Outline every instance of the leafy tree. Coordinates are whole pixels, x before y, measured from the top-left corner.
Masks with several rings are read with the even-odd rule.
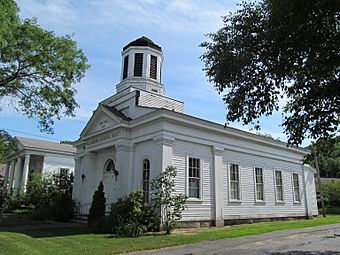
[[[307,147],[308,149],[312,149],[312,153],[307,158],[306,162],[313,166],[315,165],[314,158],[314,153],[317,153],[318,161],[319,161],[320,175],[321,177],[334,178],[340,178],[340,138],[339,136],[333,139],[329,139],[325,140],[321,139],[315,143]]]
[[[36,19],[25,19],[21,20],[18,15],[19,9],[14,0],[0,0],[0,100],[9,97],[15,99],[17,103],[16,109],[21,111],[29,117],[37,117],[41,130],[53,132],[52,126],[55,118],[59,119],[63,116],[73,116],[75,108],[78,106],[74,98],[76,91],[71,85],[80,82],[89,66],[86,58],[82,50],[78,49],[76,42],[72,40],[70,35],[56,36],[53,32],[45,30],[38,25]]]
[[[282,125],[288,137],[288,143],[295,145],[301,144],[302,140],[306,138],[316,139],[333,137],[339,134],[340,120],[340,98],[339,82],[340,53],[339,48],[340,34],[339,19],[340,2],[331,0],[263,0],[254,2],[243,2],[240,9],[235,12],[223,17],[224,25],[218,32],[207,35],[212,41],[201,43],[206,51],[201,57],[205,65],[206,74],[218,92],[224,94],[223,100],[227,106],[227,121],[241,121],[245,124],[252,124],[258,130],[260,126],[259,117],[271,115],[275,110],[279,110],[279,103],[282,98],[286,98],[287,102],[283,108],[283,118]]]
[[[0,130],[0,163],[5,163],[6,161],[6,156],[12,152],[13,152],[17,149],[16,148],[15,142],[12,136],[7,132],[3,130]]]
[[[105,208],[106,200],[104,190],[104,186],[102,182],[103,181],[101,181],[98,187],[93,196],[93,198],[89,212],[88,219],[88,223],[89,227],[93,227],[96,221],[97,220],[105,217]]]
[[[187,196],[180,194],[176,194],[175,183],[175,178],[177,174],[176,168],[172,166],[168,166],[166,170],[162,172],[151,181],[151,188],[153,192],[151,203],[155,209],[160,212],[160,216],[161,228],[169,234],[174,227],[176,222],[182,218],[182,213],[186,207],[185,203],[187,199]]]

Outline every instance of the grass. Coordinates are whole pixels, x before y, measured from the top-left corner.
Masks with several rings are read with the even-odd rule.
[[[241,225],[224,228],[219,228],[201,229],[194,233],[183,235],[179,234],[165,235],[151,235],[138,238],[114,238],[110,235],[96,234],[92,234],[88,232],[87,228],[77,228],[47,229],[5,232],[0,232],[0,255],[30,254],[34,255],[43,254],[76,254],[86,255],[89,254],[115,254],[123,252],[135,251],[160,248],[203,241],[237,237],[256,234],[260,234],[277,230],[281,230],[295,228],[301,228],[338,223],[340,223],[340,215],[333,215],[326,218],[319,217],[312,220],[304,220],[277,222],[271,222]]]

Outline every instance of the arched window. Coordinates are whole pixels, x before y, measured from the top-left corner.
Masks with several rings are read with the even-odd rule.
[[[149,202],[149,189],[150,171],[150,161],[148,159],[144,159],[143,162],[143,184],[144,198],[144,202],[147,203]]]
[[[105,165],[105,169],[104,167],[105,170],[105,173],[114,173],[116,171],[115,166],[115,164],[113,160],[111,159],[107,160],[107,161]]]

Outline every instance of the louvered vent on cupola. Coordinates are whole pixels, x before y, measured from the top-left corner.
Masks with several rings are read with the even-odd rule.
[[[123,79],[126,79],[128,74],[128,68],[129,56],[125,56],[124,60],[123,73]]]
[[[156,80],[157,78],[157,57],[152,55],[151,54],[150,69],[150,78]]]
[[[135,57],[134,70],[134,76],[141,77],[143,72],[143,53],[135,53]]]

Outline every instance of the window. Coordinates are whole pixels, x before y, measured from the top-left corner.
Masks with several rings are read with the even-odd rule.
[[[294,197],[294,201],[297,202],[301,202],[300,192],[299,181],[299,175],[294,173],[293,174],[293,181]]]
[[[123,74],[123,79],[126,79],[128,74],[128,68],[129,56],[126,56],[124,59]]]
[[[144,202],[147,203],[149,202],[149,189],[150,171],[150,161],[148,159],[144,159],[143,162],[143,186],[144,198]]]
[[[264,184],[263,169],[261,168],[255,167],[255,182],[256,196],[256,200],[259,200],[264,201]]]
[[[230,176],[230,199],[233,200],[240,200],[240,178],[239,169],[239,165],[235,164],[230,164],[230,172],[229,170]]]
[[[69,171],[69,168],[60,168],[60,174],[64,175],[68,175]]]
[[[156,81],[157,77],[157,57],[152,55],[151,54],[150,69],[150,77],[151,79],[155,79]]]
[[[276,192],[276,200],[282,202],[284,201],[283,186],[282,176],[282,172],[280,171],[275,171],[275,176]]]
[[[196,158],[191,158],[190,156],[189,161],[189,197],[192,198],[200,198],[200,159]]]
[[[110,159],[106,162],[105,167],[105,172],[108,173],[114,173],[116,171],[115,166],[115,164],[113,160],[111,159]]]
[[[142,76],[143,66],[143,53],[135,53],[135,57],[134,70],[134,76],[140,77]]]

